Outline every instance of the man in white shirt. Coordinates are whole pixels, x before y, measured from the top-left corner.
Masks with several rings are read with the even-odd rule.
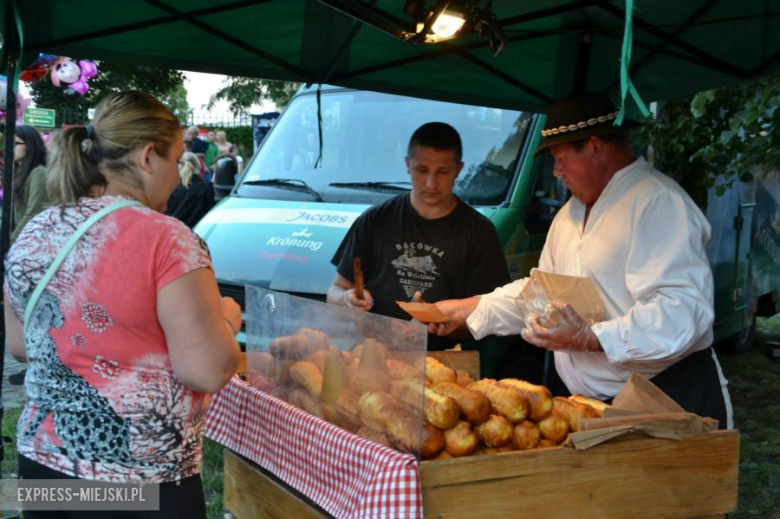
[[[688,411],[718,419],[722,427],[733,427],[732,412],[726,383],[712,347],[714,314],[712,272],[705,252],[711,229],[704,215],[678,184],[633,154],[625,127],[614,126],[617,111],[603,94],[581,93],[552,104],[537,154],[548,148],[555,160],[555,176],[563,179],[573,196],[555,217],[542,252],[539,269],[543,271],[592,278],[607,308],[607,320],[589,326],[570,306],[557,305],[564,319],[550,330],[521,317],[514,299],[529,280],[518,280],[482,296],[436,303],[449,317],[449,323],[430,326],[430,332],[445,335],[466,327],[475,338],[522,333],[526,341],[554,352],[557,372],[570,391],[609,401],[619,392],[633,370],[647,376]]]

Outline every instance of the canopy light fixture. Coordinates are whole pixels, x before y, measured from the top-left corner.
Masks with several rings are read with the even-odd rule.
[[[405,33],[405,39],[411,43],[422,44],[433,44],[467,34],[475,33],[488,38],[493,55],[497,57],[508,46],[508,39],[490,9],[492,0],[437,0],[430,8],[426,7],[426,0],[406,0],[404,7],[405,13],[416,21],[416,33]]]
[[[431,28],[434,35],[441,39],[446,39],[451,38],[462,28],[466,21],[462,13],[450,10],[446,10],[440,14],[434,22]]]

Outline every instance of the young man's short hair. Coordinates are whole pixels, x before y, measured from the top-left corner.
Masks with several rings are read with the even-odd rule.
[[[412,148],[415,146],[423,146],[432,148],[439,151],[451,150],[455,152],[456,159],[459,163],[462,159],[462,142],[457,130],[448,124],[440,122],[431,122],[423,125],[414,132],[410,140],[408,147],[408,155],[412,155]]]

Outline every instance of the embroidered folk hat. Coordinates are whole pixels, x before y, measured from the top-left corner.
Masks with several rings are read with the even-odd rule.
[[[586,139],[592,136],[616,133],[637,126],[637,122],[624,119],[622,126],[615,126],[614,123],[618,110],[605,94],[594,92],[582,92],[562,99],[552,104],[548,110],[547,119],[542,135],[543,139],[533,155],[537,156],[545,149],[554,145]]]

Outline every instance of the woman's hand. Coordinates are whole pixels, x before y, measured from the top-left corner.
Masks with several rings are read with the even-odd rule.
[[[241,328],[242,321],[241,310],[240,306],[230,297],[222,297],[221,300],[222,312],[224,319],[231,325],[233,336],[237,335]]]

